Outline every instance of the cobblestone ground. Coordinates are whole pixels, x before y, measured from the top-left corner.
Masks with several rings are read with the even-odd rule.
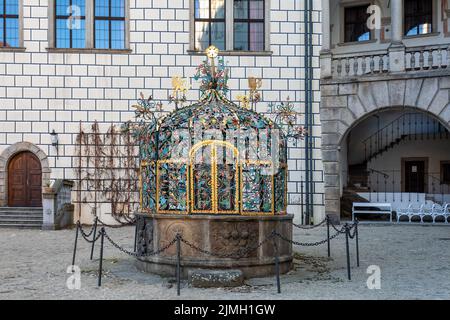
[[[177,297],[173,279],[141,273],[134,268],[132,258],[128,257],[109,244],[105,246],[105,269],[102,288],[96,287],[98,260],[89,261],[89,244],[81,240],[76,260],[82,271],[82,285],[80,290],[69,290],[66,286],[67,268],[71,261],[75,230],[52,231],[0,229],[0,299],[272,299],[450,299],[450,226],[415,226],[403,225],[381,226],[360,226],[361,267],[356,269],[354,244],[351,245],[352,255],[352,281],[346,280],[345,238],[342,236],[332,241],[332,259],[327,258],[326,245],[315,247],[296,247],[295,269],[281,278],[283,292],[277,295],[274,278],[248,280],[245,286],[231,289],[198,289],[188,287],[187,283],[183,283],[181,297]],[[108,231],[114,240],[128,248],[132,246],[134,228],[125,227]],[[327,230],[322,227],[311,231],[295,230],[295,241],[312,242],[323,239]],[[368,277],[367,268],[370,264],[381,267],[381,290],[368,290],[366,283]]]

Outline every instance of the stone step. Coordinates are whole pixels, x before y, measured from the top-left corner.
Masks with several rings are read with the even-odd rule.
[[[0,228],[12,228],[41,229],[43,222],[43,207],[0,207]]]
[[[23,212],[42,212],[44,208],[40,207],[0,207],[0,213],[5,212],[18,212],[16,211]]]
[[[0,224],[22,224],[26,225],[33,224],[39,224],[39,225],[43,223],[43,220],[41,219],[26,219],[28,220],[22,219],[0,219]]]
[[[6,219],[20,219],[27,220],[38,219],[42,220],[43,219],[43,215],[41,214],[27,214],[11,213],[3,214],[5,213],[0,213],[0,221]]]
[[[40,229],[42,228],[42,224],[41,223],[27,224],[18,223],[14,224],[5,224],[1,222],[0,223],[0,228],[4,228],[19,229]]]

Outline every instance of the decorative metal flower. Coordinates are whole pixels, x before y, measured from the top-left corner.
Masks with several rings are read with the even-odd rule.
[[[224,58],[219,56],[218,61],[218,65],[216,66],[214,61],[218,54],[218,49],[214,47],[211,47],[206,50],[207,55],[210,60],[206,59],[198,66],[194,78],[197,81],[201,79],[200,91],[203,97],[206,94],[211,90],[214,90],[220,93],[225,94],[229,91],[228,84],[229,74],[228,70],[225,66]]]
[[[274,115],[275,122],[283,131],[288,140],[294,141],[295,144],[298,140],[302,140],[307,134],[307,130],[302,126],[297,124],[297,121],[299,114],[295,109],[295,105],[291,102],[288,96],[285,101],[277,104],[271,103],[269,105],[268,112]]]

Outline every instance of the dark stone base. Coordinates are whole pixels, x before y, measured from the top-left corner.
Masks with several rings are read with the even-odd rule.
[[[140,214],[137,217],[137,230],[138,252],[144,254],[156,250],[165,246],[173,240],[177,233],[195,246],[216,254],[226,254],[255,247],[270,235],[274,229],[287,239],[292,239],[292,215],[274,216],[191,215]],[[257,249],[248,252],[239,259],[216,257],[200,252],[181,242],[181,270],[183,278],[187,278],[189,271],[201,269],[218,270],[238,269],[242,272],[245,278],[270,276],[275,275],[275,254],[273,240],[269,240]],[[173,245],[165,251],[157,255],[146,257],[145,262],[136,261],[137,268],[143,271],[166,276],[174,276],[176,271],[176,245]],[[276,236],[275,242],[278,249],[280,272],[285,274],[292,268],[292,245]]]
[[[227,270],[219,270],[200,269],[196,270],[191,270],[188,274],[188,281],[190,286],[200,288],[208,288],[231,287],[235,287],[242,286],[244,282],[244,279],[242,271],[233,269]]]

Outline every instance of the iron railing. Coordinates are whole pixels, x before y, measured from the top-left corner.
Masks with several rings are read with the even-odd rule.
[[[354,190],[359,193],[364,194],[370,198],[366,199],[372,202],[424,202],[428,200],[441,204],[450,202],[450,182],[443,180],[440,172],[427,172],[423,174],[423,182],[418,179],[413,179],[406,181],[404,174],[401,170],[379,170],[369,169],[361,174],[355,175],[350,172],[342,172],[347,178],[347,183],[346,187]]]
[[[366,163],[375,157],[382,154],[402,141],[407,139],[411,140],[426,139],[436,139],[445,137],[449,138],[449,133],[443,125],[439,121],[421,113],[404,113],[393,121],[381,128],[376,132],[364,140],[363,139],[365,157],[364,160]]]

